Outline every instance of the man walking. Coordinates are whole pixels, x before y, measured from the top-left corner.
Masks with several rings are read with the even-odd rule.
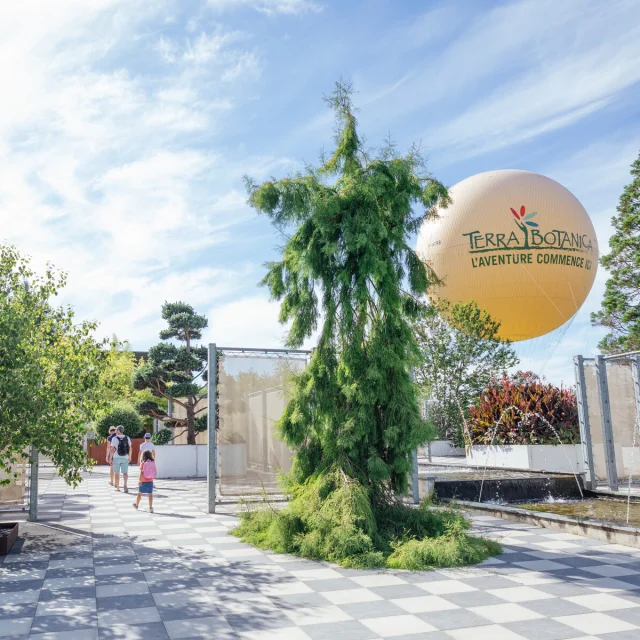
[[[116,491],[120,491],[119,480],[120,472],[123,475],[124,493],[128,493],[128,466],[131,461],[132,450],[130,438],[124,434],[124,426],[120,425],[116,427],[116,436],[111,440],[111,445],[113,464],[113,470],[115,477],[115,485]]]
[[[109,429],[109,434],[107,438],[107,445],[106,462],[110,467],[110,479],[109,484],[114,487],[114,482],[113,459],[112,455],[113,451],[111,447],[111,443],[113,439],[116,435],[116,427],[112,425]]]
[[[141,463],[144,451],[150,451],[152,455],[152,459],[155,460],[155,447],[151,440],[151,433],[145,433],[144,438],[144,443],[139,447],[138,466]]]

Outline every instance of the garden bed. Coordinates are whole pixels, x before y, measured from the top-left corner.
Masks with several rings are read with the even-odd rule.
[[[480,467],[518,469],[559,473],[582,473],[584,469],[582,446],[578,444],[568,445],[497,445],[493,446],[475,445],[469,448],[466,457],[466,465]]]
[[[11,522],[7,523],[0,523],[0,556],[6,556],[11,550],[18,536],[19,527],[17,522]]]

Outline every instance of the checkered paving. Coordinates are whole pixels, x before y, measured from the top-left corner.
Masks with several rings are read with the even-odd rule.
[[[57,478],[44,483],[41,506],[45,525],[23,524],[26,537],[0,564],[0,637],[51,640],[131,639],[370,640],[382,638],[444,640],[640,640],[640,550],[597,542],[584,538],[484,516],[474,517],[475,531],[504,543],[505,554],[474,568],[423,572],[360,571],[259,551],[227,534],[237,521],[233,513],[205,514],[205,482],[158,480],[154,514],[148,514],[144,497],[139,513],[132,508],[134,494],[115,493],[103,476],[95,473],[73,491]]]

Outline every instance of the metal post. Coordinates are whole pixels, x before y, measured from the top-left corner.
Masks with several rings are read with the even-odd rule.
[[[640,356],[636,356],[632,362],[632,371],[634,383],[636,406],[636,422],[633,429],[640,431]],[[636,432],[634,439],[638,438],[640,433]],[[629,474],[633,473],[633,469],[631,469]]]
[[[262,424],[262,445],[263,471],[267,471],[269,467],[269,446],[268,431],[267,408],[267,399],[266,392],[263,388],[261,391],[261,402]]]
[[[207,385],[208,393],[207,431],[208,435],[208,468],[207,479],[208,501],[208,513],[215,513],[217,478],[217,381],[218,366],[216,344],[210,343],[208,347],[208,381]]]
[[[412,498],[414,504],[419,504],[419,476],[418,455],[418,451],[416,448],[412,453]],[[410,378],[413,383],[414,380],[414,371],[413,367],[410,371]]]
[[[574,357],[574,368],[576,384],[577,399],[579,423],[585,468],[585,488],[591,490],[595,490],[597,486],[594,465],[590,423],[587,398],[583,356],[579,355]]]
[[[38,518],[38,488],[39,466],[39,455],[35,447],[31,446],[30,490],[29,505],[29,520],[32,522],[36,522]]]
[[[611,490],[617,491],[618,487],[618,478],[612,426],[606,367],[606,362],[602,355],[598,355],[595,360],[596,364],[596,375],[598,384],[599,398],[606,466],[608,485]]]
[[[412,453],[412,496],[414,504],[419,504],[420,500],[419,493],[419,480],[418,453],[416,449]]]

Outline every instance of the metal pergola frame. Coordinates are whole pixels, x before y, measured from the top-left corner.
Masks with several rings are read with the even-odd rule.
[[[209,405],[207,417],[208,443],[208,463],[207,478],[208,512],[215,513],[219,467],[218,462],[217,432],[218,428],[218,397],[217,393],[219,360],[226,355],[230,355],[234,357],[259,358],[269,358],[278,357],[292,359],[307,360],[314,350],[302,350],[277,348],[273,349],[237,347],[219,347],[214,343],[208,343],[208,391]],[[418,505],[419,501],[418,456],[417,458],[417,450],[412,453],[412,470],[411,485],[413,502]],[[411,376],[413,380],[413,370]]]
[[[598,355],[593,358],[585,358],[580,355],[574,357],[574,368],[576,383],[576,390],[581,438],[585,465],[585,488],[595,490],[597,486],[597,479],[595,474],[590,423],[584,369],[585,362],[594,362],[596,374],[606,468],[608,486],[613,491],[618,491],[617,467],[606,366],[607,361],[625,360],[631,364],[634,384],[636,408],[636,422],[635,429],[640,421],[640,350],[626,353],[608,356]]]
[[[272,349],[235,347],[220,347],[211,342],[208,346],[208,376],[207,383],[209,406],[207,415],[208,449],[207,490],[208,498],[208,513],[215,513],[219,469],[218,460],[217,434],[218,428],[218,397],[217,393],[219,360],[226,355],[239,358],[260,358],[264,359],[281,358],[307,360],[312,353],[312,350],[301,350],[276,348]]]

